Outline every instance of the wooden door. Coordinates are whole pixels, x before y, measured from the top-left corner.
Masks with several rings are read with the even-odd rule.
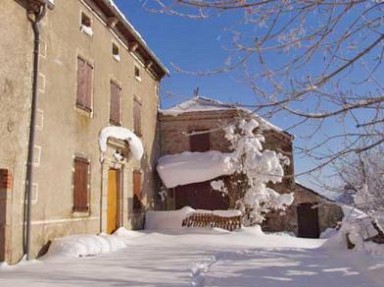
[[[119,226],[119,201],[120,179],[120,171],[115,169],[110,169],[108,173],[108,182],[107,205],[107,233],[112,234]]]
[[[304,203],[299,205],[298,205],[297,209],[298,225],[298,237],[309,238],[319,238],[320,233],[319,229],[318,208],[313,206],[315,205],[311,203]]]
[[[133,209],[134,213],[138,213],[142,212],[143,208],[142,199],[142,185],[141,183],[142,179],[142,175],[140,171],[134,171],[133,174]]]
[[[175,201],[176,209],[179,209],[185,206],[189,206],[195,209],[216,210],[223,210],[228,209],[229,205],[229,201],[228,196],[224,195],[220,192],[212,189],[209,182],[204,182],[200,183],[196,183],[182,186],[175,187]]]

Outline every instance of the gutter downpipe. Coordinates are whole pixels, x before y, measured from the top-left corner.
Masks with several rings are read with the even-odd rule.
[[[36,113],[38,92],[39,57],[40,41],[40,22],[46,14],[47,4],[37,6],[36,8],[32,3],[27,12],[28,19],[31,23],[34,35],[33,65],[32,99],[31,104],[30,124],[29,131],[28,152],[27,167],[25,185],[24,221],[23,251],[27,260],[30,260],[31,227],[32,195],[33,169],[34,148],[35,136]]]

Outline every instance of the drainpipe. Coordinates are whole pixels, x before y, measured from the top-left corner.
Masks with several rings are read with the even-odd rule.
[[[36,110],[37,106],[38,86],[39,62],[40,34],[40,22],[44,17],[46,12],[47,4],[41,5],[36,4],[32,1],[28,10],[28,18],[31,23],[34,35],[33,65],[33,72],[32,93],[31,108],[29,134],[28,151],[27,167],[25,185],[24,221],[24,241],[23,243],[24,255],[28,261],[30,258],[31,224],[32,194],[33,172],[34,145],[35,139]]]

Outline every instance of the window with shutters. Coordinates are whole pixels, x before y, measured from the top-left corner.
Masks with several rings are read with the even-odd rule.
[[[195,134],[190,135],[190,151],[193,152],[205,152],[210,150],[210,135],[208,131],[209,130],[194,130],[196,131],[192,131],[192,133],[195,132],[197,133]]]
[[[142,136],[141,121],[142,105],[139,99],[135,98],[134,101],[133,111],[134,133],[138,136]]]
[[[79,56],[77,67],[77,91],[76,106],[79,108],[84,110],[88,112],[92,112],[92,86],[93,70],[93,66],[81,58]]]
[[[143,207],[142,200],[142,186],[141,182],[142,178],[142,175],[140,171],[133,171],[133,211],[136,212],[136,213],[141,211]]]
[[[111,95],[110,102],[110,123],[114,124],[115,125],[120,125],[121,123],[121,89],[115,82],[111,81],[110,86],[110,91]]]
[[[88,203],[89,169],[90,164],[87,159],[76,157],[74,161],[74,180],[73,207],[73,211],[78,212],[86,212],[89,208]]]

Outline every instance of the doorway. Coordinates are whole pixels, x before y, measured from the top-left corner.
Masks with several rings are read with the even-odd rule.
[[[108,180],[107,203],[107,233],[111,234],[119,227],[120,223],[119,217],[120,213],[119,203],[120,187],[120,178],[121,174],[119,169],[109,169],[108,174]]]
[[[313,203],[303,203],[297,206],[298,228],[298,237],[307,238],[319,238],[320,234],[319,226],[318,209]]]

